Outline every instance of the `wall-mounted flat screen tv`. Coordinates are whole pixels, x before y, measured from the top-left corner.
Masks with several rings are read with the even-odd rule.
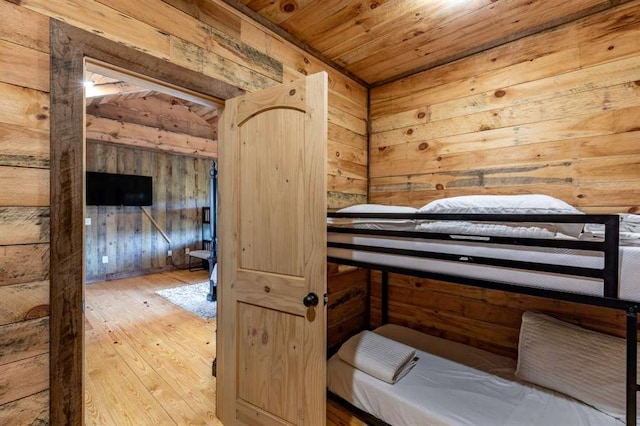
[[[153,197],[152,186],[152,177],[145,176],[105,173],[97,172],[86,172],[86,205],[109,206],[151,206]]]

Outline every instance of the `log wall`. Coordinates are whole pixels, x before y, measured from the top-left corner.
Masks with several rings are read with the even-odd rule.
[[[434,199],[460,195],[545,193],[561,199],[589,213],[637,212],[640,202],[637,189],[640,185],[640,43],[640,1],[633,1],[606,12],[489,50],[372,90],[371,95],[370,202],[421,206]],[[519,323],[523,310],[532,309],[572,317],[577,323],[618,334],[624,329],[624,318],[617,312],[549,301],[528,297],[394,276],[391,289],[391,320],[421,328],[428,332],[514,356],[516,352]]]
[[[0,424],[47,424],[49,417],[48,351],[49,257],[49,107],[49,40],[50,18],[60,19],[72,25],[249,91],[253,91],[323,70],[329,72],[329,81],[328,209],[333,209],[365,201],[367,192],[367,93],[365,88],[236,13],[219,0],[142,0],[134,2],[126,0],[22,0],[0,1],[0,167],[0,337]]]
[[[88,171],[151,176],[153,180],[153,204],[145,208],[171,240],[171,245],[165,240],[139,206],[86,206],[86,217],[91,219],[91,225],[85,225],[85,273],[87,282],[95,282],[159,272],[171,268],[173,263],[179,267],[185,267],[189,260],[184,249],[197,250],[202,249],[202,226],[201,207],[209,205],[209,172],[211,164],[209,160],[88,142],[86,153]],[[102,256],[108,256],[108,264],[102,264]],[[172,260],[166,256],[168,249],[172,250]],[[200,261],[196,259],[195,264],[199,265]]]

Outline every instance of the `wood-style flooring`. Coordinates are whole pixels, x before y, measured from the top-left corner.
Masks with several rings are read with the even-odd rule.
[[[177,271],[87,285],[85,289],[86,309],[85,332],[85,424],[90,425],[222,425],[215,415],[215,379],[211,374],[211,363],[215,356],[215,319],[205,320],[178,307],[155,294],[156,290],[208,280],[206,271],[181,271]],[[327,426],[358,426],[365,425],[332,401],[327,401]]]
[[[85,289],[86,308],[85,335],[85,421],[87,425],[186,425],[221,424],[215,417],[215,379],[211,373],[211,363],[215,356],[215,320],[205,320],[171,303],[153,292],[157,290],[208,280],[206,271],[180,271],[171,272],[87,285]]]

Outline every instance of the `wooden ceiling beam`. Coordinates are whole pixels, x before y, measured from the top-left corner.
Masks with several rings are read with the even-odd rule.
[[[86,98],[94,98],[114,95],[118,95],[142,92],[149,92],[149,89],[145,88],[123,81],[102,84],[98,84],[91,86],[85,88]]]

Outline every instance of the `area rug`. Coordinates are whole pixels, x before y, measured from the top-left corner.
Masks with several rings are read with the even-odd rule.
[[[209,281],[205,282],[156,291],[156,293],[174,304],[203,318],[208,319],[216,317],[217,309],[217,302],[207,300],[207,295],[209,291]]]

